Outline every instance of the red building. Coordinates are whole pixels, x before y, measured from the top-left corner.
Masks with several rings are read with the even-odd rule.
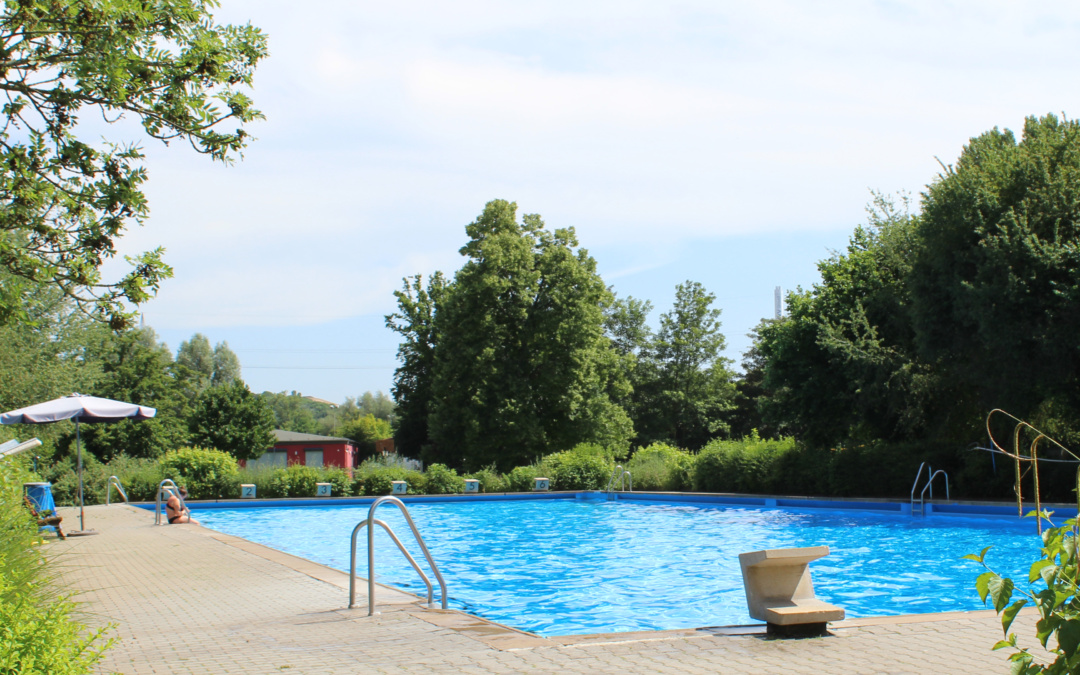
[[[297,464],[309,466],[332,466],[346,469],[351,474],[357,462],[358,449],[355,443],[349,439],[280,430],[274,430],[276,441],[272,449],[268,450],[258,460],[250,461],[247,465],[270,466],[287,466]]]

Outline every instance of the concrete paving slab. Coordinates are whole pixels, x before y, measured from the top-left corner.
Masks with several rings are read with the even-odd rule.
[[[989,651],[1002,632],[994,612],[973,612],[854,620],[838,623],[829,637],[779,641],[742,629],[710,629],[541,638],[458,612],[427,609],[415,596],[384,587],[378,590],[379,615],[366,616],[366,582],[358,588],[358,609],[348,609],[347,574],[287,554],[194,525],[154,526],[152,513],[124,505],[87,507],[87,524],[101,534],[46,544],[67,584],[79,593],[85,620],[93,626],[112,624],[119,643],[108,653],[98,672],[127,674],[284,673],[319,675],[392,672],[455,673],[747,673],[908,673],[941,672],[953,674],[1007,672],[1006,653]],[[1033,638],[1036,616],[1027,611],[1018,619],[1014,630],[1039,658],[1047,656]],[[67,523],[75,512],[61,509]]]

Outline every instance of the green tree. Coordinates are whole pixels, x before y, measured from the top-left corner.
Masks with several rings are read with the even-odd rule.
[[[195,394],[199,394],[211,385],[214,373],[214,352],[207,337],[200,333],[195,333],[190,340],[181,342],[176,358],[176,363],[190,371],[190,380]]]
[[[633,431],[626,412],[611,400],[610,392],[621,387],[617,357],[603,331],[603,308],[613,299],[596,271],[596,262],[579,246],[573,229],[546,230],[539,215],[527,215],[518,223],[515,204],[497,199],[487,204],[481,216],[466,228],[470,240],[460,251],[467,258],[434,315],[434,359],[429,421],[433,448],[424,456],[427,461],[474,468],[496,464],[505,470],[551,452],[568,449],[583,441],[625,448]]]
[[[712,437],[727,430],[725,413],[732,408],[735,392],[728,360],[720,356],[725,344],[719,319],[721,311],[712,307],[716,295],[706,291],[699,282],[688,281],[677,286],[675,302],[671,310],[660,316],[660,328],[647,349],[645,371],[636,384],[637,414],[635,421],[639,427],[639,441],[672,440],[678,447],[693,448],[700,447]]]
[[[399,311],[386,317],[386,326],[401,335],[403,340],[398,349],[398,358],[401,364],[395,371],[392,392],[396,403],[397,427],[394,436],[396,449],[407,456],[418,457],[431,442],[428,423],[432,405],[432,382],[434,377],[435,351],[437,340],[435,317],[447,291],[447,283],[441,272],[435,272],[429,279],[425,289],[421,275],[404,279],[403,290],[395,291]]]
[[[100,267],[116,254],[116,240],[130,224],[140,224],[149,212],[141,187],[147,177],[137,145],[82,140],[75,134],[86,113],[96,113],[109,123],[125,118],[138,120],[147,136],[165,141],[180,140],[216,160],[228,161],[242,151],[249,137],[242,125],[261,116],[243,90],[250,85],[255,66],[267,53],[266,38],[256,27],[216,25],[210,13],[214,0],[164,0],[152,4],[114,0],[31,0],[5,3],[0,16],[0,87],[7,95],[0,126],[0,203],[0,263],[13,277],[0,287],[0,320],[27,320],[26,305],[42,284],[58,287],[83,309],[107,319],[117,329],[131,322],[124,303],[143,303],[171,273],[157,249],[129,259],[133,268],[116,282],[102,281]],[[220,131],[224,122],[237,123],[235,130]]]
[[[236,381],[222,386],[208,388],[197,397],[188,420],[191,442],[196,446],[226,451],[239,460],[256,459],[274,445],[275,413],[261,397],[252,393],[244,383]]]
[[[1027,119],[1019,142],[1011,131],[994,129],[970,140],[954,166],[949,166],[926,190],[918,231],[922,245],[911,276],[911,299],[919,353],[959,387],[978,409],[1005,408],[1075,442],[1080,435],[1080,389],[1080,349],[1076,340],[1080,323],[1080,122],[1049,116]]]
[[[185,445],[187,441],[186,417],[188,406],[182,383],[178,380],[171,355],[166,346],[158,341],[153,330],[148,327],[128,330],[110,337],[105,341],[100,357],[103,376],[92,394],[156,408],[157,412],[154,418],[142,421],[125,420],[109,424],[83,425],[83,436],[86,448],[105,462],[117,455],[153,458]]]
[[[765,419],[815,445],[836,445],[851,439],[913,440],[933,435],[949,417],[979,416],[977,411],[963,409],[964,392],[952,390],[916,352],[909,297],[913,261],[922,247],[916,230],[918,217],[910,213],[906,196],[897,202],[879,193],[868,207],[868,224],[855,230],[846,249],[817,264],[823,280],[810,291],[799,290],[787,295],[788,317],[761,325],[759,348],[765,359],[763,386],[770,393],[762,402]],[[936,402],[949,399],[948,415]]]
[[[238,381],[242,381],[240,363],[236,354],[229,348],[228,343],[223,341],[218,343],[214,348],[212,357],[213,369],[211,379],[212,385],[217,386],[228,384]]]
[[[375,453],[375,442],[392,437],[392,431],[389,421],[379,419],[370,413],[344,424],[339,430],[340,435],[354,441],[357,445],[363,456],[369,456]]]

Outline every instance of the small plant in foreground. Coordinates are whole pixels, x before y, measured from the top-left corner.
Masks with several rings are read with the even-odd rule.
[[[976,587],[984,603],[989,599],[1000,616],[1005,637],[994,645],[993,650],[1010,648],[1017,651],[1010,655],[1011,673],[1026,675],[1041,673],[1060,675],[1080,672],[1080,598],[1077,593],[1080,576],[1077,546],[1079,529],[1076,519],[1069,520],[1062,526],[1055,528],[1050,520],[1050,513],[1044,511],[1037,516],[1052,525],[1042,532],[1042,557],[1031,565],[1028,578],[1031,584],[1041,579],[1047,584],[1044,590],[1017,590],[1012,579],[1000,576],[985,563],[985,556],[991,547],[986,547],[978,554],[971,554],[963,557],[977,562],[988,570],[977,578]],[[1033,655],[1025,648],[1019,648],[1016,634],[1008,632],[1018,613],[1030,602],[1039,609],[1040,618],[1036,625],[1036,636],[1045,648],[1057,657],[1052,663],[1044,665],[1035,663]],[[1048,646],[1051,636],[1056,640],[1056,647]],[[1023,597],[1013,602],[1014,590]]]

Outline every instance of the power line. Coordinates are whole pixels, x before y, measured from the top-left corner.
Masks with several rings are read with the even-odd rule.
[[[350,367],[340,367],[330,366],[326,367],[320,366],[242,366],[242,370],[263,369],[290,370],[392,370],[398,366],[372,366]]]

